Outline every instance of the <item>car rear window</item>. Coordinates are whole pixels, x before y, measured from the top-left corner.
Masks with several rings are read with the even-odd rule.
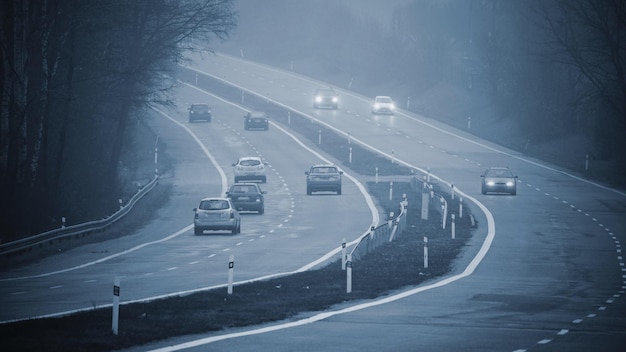
[[[199,207],[199,209],[204,210],[219,210],[228,209],[229,205],[227,201],[221,200],[209,200],[205,201],[202,201]]]
[[[261,164],[262,163],[258,160],[253,160],[254,159],[250,160],[242,160],[240,163],[240,165],[245,166],[257,166]]]
[[[316,167],[311,171],[314,173],[337,173],[337,169],[333,167]]]

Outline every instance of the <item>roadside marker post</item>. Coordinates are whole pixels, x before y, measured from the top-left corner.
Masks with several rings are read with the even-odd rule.
[[[451,238],[454,239],[455,239],[455,214],[451,214]]]
[[[119,275],[114,277],[113,296],[113,302],[112,325],[112,330],[114,335],[118,335],[119,323],[119,307],[120,285],[120,279]]]
[[[234,266],[234,255],[230,255],[229,257],[228,272],[228,285],[227,292],[230,296],[233,292],[233,286]]]
[[[347,284],[346,293],[351,293],[352,289],[352,255],[350,254],[348,254],[346,266],[347,268]]]
[[[462,218],[463,216],[463,199],[461,196],[459,199],[459,218]]]
[[[346,268],[346,240],[347,239],[343,238],[342,247],[342,270],[345,270]]]
[[[424,267],[425,269],[428,268],[428,260],[429,262],[428,253],[428,237],[424,237]]]

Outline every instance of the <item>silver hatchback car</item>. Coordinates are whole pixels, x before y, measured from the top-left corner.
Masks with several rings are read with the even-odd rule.
[[[225,230],[230,230],[234,234],[240,233],[241,229],[241,221],[239,213],[228,198],[205,198],[200,201],[199,207],[193,209],[194,213],[194,235],[201,235],[206,230],[216,231]]]

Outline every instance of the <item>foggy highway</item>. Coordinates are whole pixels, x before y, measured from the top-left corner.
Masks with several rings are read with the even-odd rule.
[[[367,231],[379,214],[372,213],[359,189],[345,177],[343,195],[306,196],[304,173],[311,164],[323,162],[317,155],[302,147],[288,135],[275,128],[265,131],[243,131],[243,110],[195,89],[182,87],[177,111],[155,112],[151,125],[167,145],[168,152],[175,160],[174,170],[161,176],[160,183],[172,183],[172,198],[158,213],[155,219],[135,233],[109,241],[82,246],[16,269],[2,273],[0,277],[0,321],[20,319],[111,304],[113,277],[121,276],[121,302],[226,284],[227,280],[229,255],[235,255],[235,280],[240,281],[293,271],[314,261],[340,246],[344,236],[349,242]],[[209,232],[201,236],[193,236],[193,209],[202,197],[222,194],[225,186],[214,165],[186,128],[194,135],[225,172],[228,184],[233,182],[232,164],[239,156],[260,155],[268,162],[268,181],[262,187],[266,192],[266,214],[242,213],[242,234],[232,235],[228,232]],[[187,122],[187,105],[198,102],[209,102],[213,109],[214,119],[211,123],[199,122],[191,124]],[[285,148],[276,148],[276,142]]]
[[[545,163],[475,138],[462,131],[454,130],[426,117],[398,112],[393,116],[371,116],[368,98],[339,89],[341,100],[339,111],[312,110],[310,97],[315,88],[323,83],[284,71],[227,56],[218,55],[194,62],[194,70],[205,72],[275,100],[294,109],[311,115],[382,151],[394,151],[397,158],[418,168],[427,169],[486,206],[493,215],[495,222],[494,236],[488,252],[470,276],[433,287],[385,304],[366,306],[345,312],[339,307],[317,319],[309,319],[297,324],[286,322],[216,334],[176,339],[152,347],[171,346],[160,350],[257,351],[260,345],[274,351],[365,350],[401,350],[527,351],[620,350],[626,341],[623,293],[626,287],[621,245],[624,231],[624,194],[585,180]],[[507,165],[519,176],[518,196],[480,195],[479,176],[486,166]],[[463,272],[485,238],[485,218],[479,218],[479,229],[449,278]]]

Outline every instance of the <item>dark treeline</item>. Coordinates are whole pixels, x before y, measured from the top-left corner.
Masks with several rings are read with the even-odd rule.
[[[125,131],[132,120],[150,104],[169,104],[168,94],[174,85],[165,75],[184,59],[185,50],[206,50],[210,39],[225,39],[235,26],[236,16],[232,0],[4,0],[0,6],[0,88],[0,162],[1,242],[59,227],[62,215],[71,218],[76,223],[100,218],[116,210],[119,196],[117,178]]]
[[[522,149],[527,142],[536,146],[568,136],[579,136],[591,158],[608,163],[621,174],[613,174],[613,182],[626,179],[625,147],[626,117],[626,0],[452,0],[375,1],[325,0],[302,2],[283,0],[264,1],[240,0],[240,21],[237,32],[224,50],[256,60],[263,60],[287,68],[294,62],[296,71],[320,74],[311,67],[320,67],[328,74],[324,79],[342,87],[349,87],[367,95],[395,95],[396,99],[417,98],[443,83],[469,93],[475,105],[482,104],[489,107],[477,112],[469,105],[458,125],[472,113],[491,113],[501,123],[515,129],[516,141],[504,141]],[[583,166],[584,153],[575,160]],[[416,103],[410,107],[420,110]]]

